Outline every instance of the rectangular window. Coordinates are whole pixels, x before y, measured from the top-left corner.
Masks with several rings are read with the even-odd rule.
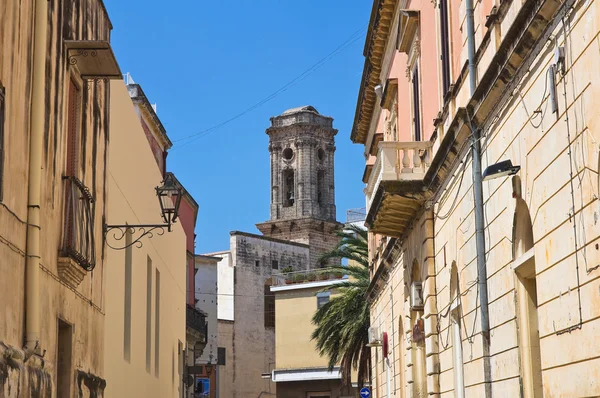
[[[159,378],[159,374],[160,342],[160,273],[157,268],[155,276],[156,281],[155,282],[156,286],[155,287],[155,376]]]
[[[128,230],[125,237],[127,247],[125,250],[125,286],[124,293],[125,291],[124,300],[124,359],[129,363],[131,359],[131,333],[132,289],[132,246],[132,233]]]
[[[59,319],[58,324],[57,361],[56,367],[57,381],[57,396],[64,397],[71,397],[72,363],[72,337],[73,331],[71,325]]]
[[[419,72],[418,65],[416,65],[413,71],[412,89],[413,93],[413,111],[414,133],[415,141],[421,141],[421,126],[420,103],[420,93],[419,76]]]
[[[319,292],[321,293],[317,293],[317,308],[321,308],[321,307],[329,302],[330,298],[330,292]]]
[[[325,183],[324,174],[325,174],[324,170],[318,170],[317,175],[317,200],[320,205],[323,205],[325,201],[324,195],[325,189]]]
[[[277,260],[272,260],[272,269],[279,269],[278,262]]]
[[[226,348],[224,347],[218,347],[217,358],[217,365],[225,366],[226,364]]]
[[[153,275],[152,268],[152,260],[148,255],[147,260],[147,291],[146,314],[146,370],[149,374],[151,371],[151,346],[152,332],[151,328],[152,322],[152,276]]]
[[[3,192],[4,158],[4,131],[5,109],[5,89],[0,82],[0,201],[4,200],[3,199]]]
[[[274,295],[270,290],[270,285],[265,283],[264,288],[264,324],[265,328],[275,328],[275,299]]]
[[[68,127],[67,138],[67,169],[66,171],[68,176],[77,176],[79,149],[79,133],[81,100],[80,95],[80,90],[72,79],[69,82],[68,105]]]
[[[260,265],[260,261],[259,260],[255,260],[255,267],[259,267]]]
[[[441,62],[443,91],[443,96],[445,97],[449,89],[450,83],[450,63],[449,40],[449,30],[448,7],[448,0],[440,0],[439,7],[440,5],[440,28]]]

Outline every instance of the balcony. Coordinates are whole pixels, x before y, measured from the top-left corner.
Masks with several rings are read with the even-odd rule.
[[[73,287],[77,287],[84,278],[86,271],[92,271],[95,266],[96,257],[95,248],[95,237],[93,207],[94,199],[90,191],[78,178],[72,176],[63,178],[65,185],[65,210],[63,230],[63,237],[58,262],[58,268],[59,276]]]
[[[207,339],[207,328],[206,315],[201,311],[197,309],[190,305],[186,305],[186,320],[187,334],[197,343],[206,343]]]
[[[379,143],[378,155],[372,170],[368,176],[367,185],[365,190],[367,205],[367,216],[365,222],[371,232],[392,237],[400,237],[423,203],[425,187],[423,181],[431,163],[432,153],[432,142],[428,141],[410,142],[398,142],[386,141]]]

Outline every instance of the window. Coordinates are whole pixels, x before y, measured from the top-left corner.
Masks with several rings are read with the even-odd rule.
[[[127,246],[125,250],[125,286],[124,309],[124,351],[123,353],[125,361],[130,362],[131,358],[131,327],[132,295],[132,250],[133,252],[132,243],[132,234],[128,228],[125,238]]]
[[[274,294],[270,291],[271,281],[272,280],[268,279],[264,286],[264,324],[265,328],[275,328],[275,299]]]
[[[320,205],[323,205],[325,201],[324,199],[325,191],[325,183],[324,174],[325,174],[324,170],[318,170],[317,175],[317,200]]]
[[[158,269],[156,269],[155,276],[156,281],[155,282],[156,285],[155,290],[155,376],[159,378],[159,369],[160,361],[159,363],[160,353],[160,305],[160,273]]]
[[[80,90],[73,80],[71,79],[69,83],[68,106],[68,117],[67,124],[68,122],[67,143],[67,169],[66,171],[68,176],[76,176],[78,166],[79,144],[79,131],[81,103]]]
[[[259,267],[260,265],[260,261],[259,260],[255,260],[255,267]]]
[[[226,348],[224,347],[218,347],[217,356],[217,365],[225,366],[226,364]]]
[[[415,65],[413,72],[412,86],[413,96],[413,111],[414,133],[414,141],[421,141],[421,126],[420,103],[420,93],[419,76],[419,72],[418,65]]]
[[[283,172],[284,192],[284,198],[283,203],[284,207],[289,207],[294,205],[295,197],[295,193],[294,170],[288,169]]]
[[[439,7],[440,5],[440,40],[441,52],[442,86],[443,97],[445,97],[449,89],[450,83],[450,63],[449,40],[449,31],[448,8],[448,0],[440,0]]]
[[[56,371],[57,377],[57,396],[63,397],[67,397],[71,396],[72,363],[72,326],[69,324],[59,319],[58,322],[58,330],[57,363]]]
[[[278,262],[277,260],[272,260],[272,269],[279,269]]]
[[[0,82],[0,202],[3,198],[3,186],[4,152],[4,130],[5,108],[5,89]]]
[[[327,304],[330,300],[330,292],[321,292],[317,294],[317,308],[321,308],[323,305]]]
[[[152,333],[151,329],[152,321],[152,273],[152,260],[148,255],[147,260],[147,291],[146,314],[146,370],[149,374],[151,370],[151,345]]]

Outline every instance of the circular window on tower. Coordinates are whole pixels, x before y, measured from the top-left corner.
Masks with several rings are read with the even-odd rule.
[[[319,161],[323,161],[325,156],[324,150],[321,148],[319,148],[317,153],[317,157]]]
[[[288,147],[284,149],[282,154],[284,159],[284,160],[288,160],[288,161],[292,159],[294,155],[294,153],[292,149]]]

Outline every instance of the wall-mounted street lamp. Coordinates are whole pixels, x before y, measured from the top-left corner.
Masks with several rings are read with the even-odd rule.
[[[155,188],[159,202],[163,219],[166,224],[146,224],[132,225],[128,224],[122,225],[104,225],[104,242],[111,248],[115,250],[122,250],[134,245],[140,249],[143,245],[141,239],[146,236],[151,239],[155,233],[160,236],[164,234],[164,227],[171,233],[171,226],[177,221],[182,194],[182,188],[175,183],[171,173],[166,175],[162,185]],[[125,245],[114,244],[109,243],[107,238],[110,232],[112,238],[116,243],[125,240]],[[125,238],[131,235],[131,241]]]
[[[513,166],[511,160],[507,160],[488,166],[482,174],[482,181],[484,181],[502,177],[516,174],[520,170],[521,166]]]

